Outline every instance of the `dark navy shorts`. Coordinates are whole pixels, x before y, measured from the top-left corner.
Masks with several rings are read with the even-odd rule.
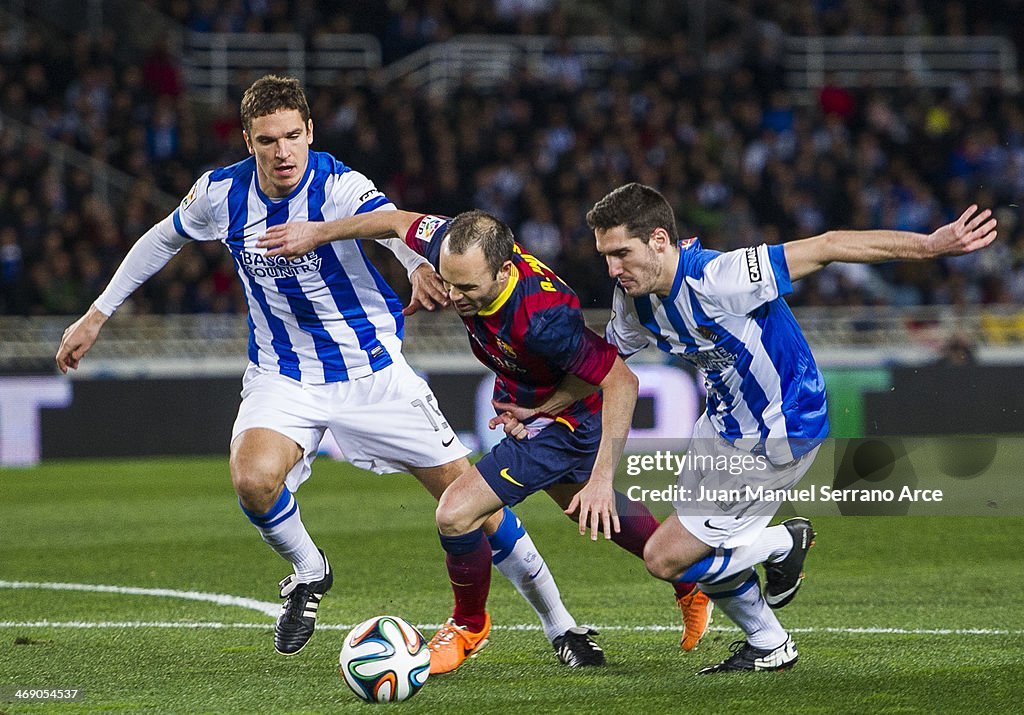
[[[587,417],[575,430],[560,422],[554,422],[532,438],[523,440],[507,437],[499,443],[475,465],[487,483],[506,505],[514,506],[533,493],[561,483],[583,484],[590,478],[601,438],[601,413]]]

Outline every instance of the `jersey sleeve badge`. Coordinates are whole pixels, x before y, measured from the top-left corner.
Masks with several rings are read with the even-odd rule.
[[[181,211],[187,210],[189,206],[193,203],[197,195],[198,183],[194,184],[188,194],[185,196],[180,205]]]
[[[416,231],[415,237],[425,243],[429,243],[434,235],[440,227],[446,223],[446,219],[435,216],[428,215],[423,217]]]

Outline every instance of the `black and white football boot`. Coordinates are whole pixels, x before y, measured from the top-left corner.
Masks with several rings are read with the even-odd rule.
[[[733,642],[730,647],[731,655],[719,664],[708,666],[698,671],[699,675],[729,672],[782,671],[792,668],[798,660],[798,652],[791,637],[787,637],[786,642],[774,649],[763,649],[752,646],[744,640]]]
[[[804,576],[803,566],[809,549],[814,545],[816,533],[808,519],[801,517],[795,517],[782,522],[793,538],[793,547],[787,556],[777,563],[764,562],[766,581],[764,595],[765,600],[771,609],[781,609],[792,601],[800,587]]]
[[[554,639],[553,645],[560,662],[572,668],[600,666],[605,664],[605,656],[603,650],[589,636],[598,634],[596,630],[584,627],[573,627]]]
[[[288,656],[295,655],[304,648],[313,635],[319,605],[323,597],[333,584],[333,574],[324,552],[320,550],[325,566],[325,576],[320,580],[309,583],[297,582],[294,572],[280,582],[280,595],[285,601],[275,627],[275,648],[279,654]]]

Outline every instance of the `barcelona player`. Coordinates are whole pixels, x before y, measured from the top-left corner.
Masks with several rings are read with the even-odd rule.
[[[540,416],[525,426],[529,439],[505,439],[446,488],[436,512],[440,538],[449,559],[465,566],[465,578],[453,579],[453,589],[472,588],[481,596],[479,612],[457,614],[432,641],[431,673],[452,669],[486,640],[490,622],[483,608],[487,593],[481,524],[505,505],[515,505],[536,491],[545,490],[567,514],[578,519],[581,533],[589,526],[594,540],[600,532],[640,558],[658,523],[644,506],[631,503],[612,489],[614,470],[630,427],[638,382],[609,343],[586,328],[577,296],[559,277],[515,242],[511,230],[496,218],[478,210],[458,215],[456,219],[400,211],[359,216],[326,223],[296,223],[270,228],[257,244],[271,257],[299,257],[331,241],[364,237],[385,238],[397,235],[438,269],[451,301],[465,324],[475,356],[496,374],[494,400],[535,408],[550,398],[568,375],[590,386],[590,393],[550,415]],[[707,629],[710,601],[691,584],[675,583],[676,596],[684,613],[684,647],[693,648]],[[587,629],[573,628],[552,641],[561,658],[578,658],[578,666],[604,663],[604,656]]]

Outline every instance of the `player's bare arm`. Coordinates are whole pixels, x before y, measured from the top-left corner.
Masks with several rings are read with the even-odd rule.
[[[267,249],[267,255],[294,258],[300,257],[320,246],[338,240],[403,238],[411,226],[422,214],[404,211],[375,211],[328,222],[290,222],[270,227],[264,235],[257,240],[257,247]]]
[[[611,368],[598,386],[603,392],[602,423],[602,437],[591,476],[587,483],[574,497],[566,510],[567,515],[579,510],[578,516],[580,533],[584,534],[589,523],[592,540],[596,540],[600,531],[607,539],[611,539],[612,531],[620,532],[620,521],[615,509],[614,479],[615,469],[622,455],[631,424],[640,381],[617,355]]]
[[[926,260],[948,255],[962,255],[983,248],[996,239],[997,222],[988,208],[980,212],[976,205],[971,205],[958,219],[939,228],[930,234],[889,230],[833,231],[785,244],[784,249],[791,280],[798,280],[820,270],[832,262],[875,263],[897,260]]]
[[[55,357],[57,365],[63,374],[67,374],[68,369],[77,369],[81,360],[94,344],[103,325],[109,317],[92,305],[83,316],[65,330],[63,334],[61,343]]]
[[[506,434],[522,439],[526,437],[526,431],[517,428],[518,424],[526,422],[537,415],[552,416],[557,415],[574,403],[589,396],[601,388],[571,374],[567,374],[558,385],[553,393],[539,406],[531,408],[507,402],[492,401],[492,407],[501,412],[489,421],[489,428],[493,430],[500,426],[504,426]]]
[[[489,421],[489,429],[494,429],[501,425],[507,426],[526,422],[536,416],[555,416],[577,401],[585,398],[597,391],[599,387],[569,373],[563,379],[552,394],[539,406],[532,408],[522,406],[514,403],[492,400],[492,406],[501,412]],[[506,434],[512,434],[507,427]],[[526,435],[525,429],[521,434]]]

